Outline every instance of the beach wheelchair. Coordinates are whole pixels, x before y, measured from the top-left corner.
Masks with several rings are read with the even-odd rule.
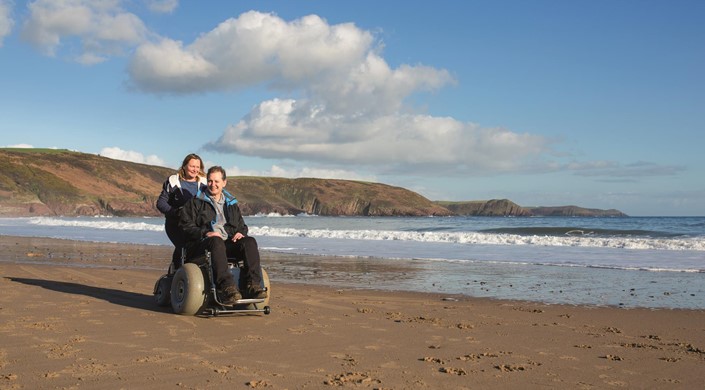
[[[185,315],[194,315],[217,316],[221,314],[256,313],[270,314],[269,299],[271,295],[270,283],[268,275],[264,268],[261,268],[262,280],[260,285],[267,293],[267,298],[251,299],[240,299],[233,305],[224,305],[219,299],[213,275],[213,269],[211,265],[211,253],[206,250],[202,258],[191,259],[187,262],[186,251],[182,249],[182,255],[177,264],[171,263],[167,272],[159,278],[155,284],[153,293],[156,303],[160,306],[171,306],[175,313]],[[244,291],[245,284],[244,261],[228,257],[228,267],[241,291]]]

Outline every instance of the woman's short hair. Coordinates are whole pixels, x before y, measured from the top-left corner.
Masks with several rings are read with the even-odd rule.
[[[213,173],[216,172],[220,172],[223,180],[226,180],[226,171],[220,166],[213,166],[208,169],[207,176],[209,176]]]

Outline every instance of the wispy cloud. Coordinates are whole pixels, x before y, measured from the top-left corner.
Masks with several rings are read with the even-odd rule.
[[[347,170],[340,169],[308,168],[310,167],[298,168],[287,168],[276,165],[272,165],[269,169],[260,170],[246,169],[242,169],[236,166],[231,167],[227,169],[228,176],[257,176],[274,177],[297,178],[313,178],[336,179],[342,179],[362,181],[377,181],[377,177],[370,175],[362,175],[358,173]]]
[[[14,25],[14,20],[12,17],[12,4],[11,0],[0,0],[0,47],[4,46],[3,45],[4,38],[10,34]]]
[[[167,14],[175,11],[179,4],[179,0],[148,0],[147,3],[149,9],[154,12]]]
[[[17,144],[13,145],[3,146],[6,148],[34,148],[34,146],[30,144]]]
[[[614,161],[597,161],[586,163],[577,163],[569,164],[565,169],[574,171],[576,175],[590,177],[603,177],[607,180],[624,181],[642,177],[669,176],[676,175],[686,170],[685,166],[669,165],[662,165],[652,162],[641,161],[633,163],[624,164]]]

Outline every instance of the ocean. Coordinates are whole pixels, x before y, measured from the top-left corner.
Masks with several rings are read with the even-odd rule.
[[[252,236],[256,237],[262,250],[303,256],[275,256],[271,262],[264,255],[263,262],[273,282],[322,284],[342,288],[372,288],[386,290],[413,291],[502,299],[519,299],[555,304],[573,304],[624,307],[705,309],[705,217],[627,217],[621,218],[561,217],[343,217],[258,215],[245,217]],[[169,245],[161,218],[77,217],[30,217],[26,218],[0,218],[0,235],[51,237],[85,241]]]

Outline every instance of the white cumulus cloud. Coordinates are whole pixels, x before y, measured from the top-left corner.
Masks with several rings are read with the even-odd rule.
[[[304,99],[276,98],[256,104],[249,114],[225,130],[223,136],[206,146],[210,149],[272,159],[289,159],[331,165],[336,169],[354,164],[375,167],[377,172],[433,172],[441,169],[459,172],[514,171],[524,169],[529,161],[537,160],[548,148],[548,141],[536,135],[514,133],[508,129],[485,128],[446,117],[435,117],[414,111],[405,101],[414,93],[437,90],[455,81],[447,70],[426,66],[403,64],[394,69],[383,59],[381,47],[372,34],[350,23],[331,25],[315,14],[287,22],[274,14],[251,11],[224,22],[189,44],[168,39],[140,45],[129,67],[132,81],[137,89],[155,93],[194,93],[241,88],[261,84],[286,92],[297,91]]]
[[[146,43],[138,47],[130,65],[130,75],[136,87],[144,91],[161,93],[190,93],[226,89],[234,89],[265,83],[290,88],[302,88],[314,83],[320,83],[341,73],[346,74],[365,57],[374,41],[371,34],[356,27],[352,24],[329,25],[315,14],[288,23],[274,14],[251,11],[221,23],[213,30],[201,36],[191,44],[185,45],[181,42],[165,38],[158,42]]]
[[[146,40],[150,33],[140,18],[122,9],[120,0],[37,0],[28,4],[29,15],[22,26],[22,37],[47,55],[55,56],[63,45],[72,45],[76,40],[80,47],[77,52],[82,53],[72,58],[78,62],[92,64],[104,61],[111,55],[121,55],[127,50]]]
[[[446,173],[475,173],[520,171],[527,168],[527,163],[541,156],[549,148],[544,138],[529,134],[521,134],[498,128],[484,128],[471,123],[464,123],[449,117],[437,117],[420,114],[405,114],[393,112],[387,114],[358,117],[332,112],[324,107],[304,104],[290,99],[266,101],[254,108],[248,116],[235,125],[228,127],[222,137],[207,146],[216,150],[266,158],[283,158],[344,166],[357,165],[375,167],[376,172],[384,173],[397,172],[434,173],[441,169]]]
[[[165,165],[162,159],[155,155],[151,155],[145,156],[141,153],[135,151],[131,151],[123,150],[118,147],[105,147],[100,151],[99,155],[105,157],[111,158],[113,159],[145,164],[161,166]]]
[[[219,138],[205,145],[210,150],[278,160],[294,160],[325,172],[353,172],[358,164],[377,174],[408,172],[434,174],[440,170],[450,173],[485,173],[520,171],[539,164],[549,149],[549,141],[537,135],[517,133],[503,128],[488,128],[447,117],[436,117],[414,109],[407,101],[423,92],[435,91],[456,82],[448,70],[418,64],[393,67],[383,57],[383,44],[374,34],[351,23],[331,24],[315,14],[288,21],[272,13],[250,11],[224,21],[189,43],[152,34],[137,16],[124,10],[120,0],[37,0],[29,4],[29,16],[23,27],[23,36],[52,56],[65,45],[77,42],[82,46],[74,60],[87,64],[98,63],[129,48],[135,48],[128,67],[129,82],[135,90],[158,94],[189,94],[234,90],[263,85],[281,93],[281,97],[257,103],[247,115],[234,121]],[[147,3],[154,11],[168,12],[178,6],[178,1],[157,1]]]

